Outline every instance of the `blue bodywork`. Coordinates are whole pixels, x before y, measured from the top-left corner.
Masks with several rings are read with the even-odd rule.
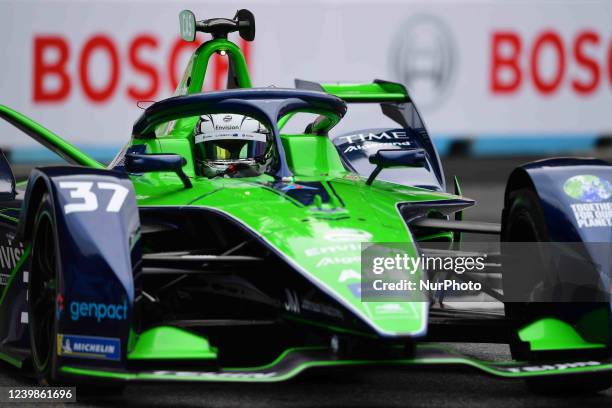
[[[572,177],[582,175],[592,175],[608,182],[608,185],[612,180],[612,166],[603,160],[588,158],[554,158],[529,163],[515,169],[511,175],[507,184],[504,203],[508,204],[509,193],[520,186],[531,187],[537,192],[546,219],[546,223],[551,240],[558,242],[612,242],[612,229],[608,226],[579,228],[571,205],[587,202],[572,197],[564,192],[564,183]],[[612,197],[601,199],[598,203],[612,203]]]
[[[138,210],[132,184],[126,174],[114,171],[67,167],[50,167],[34,170],[31,174],[25,196],[18,235],[27,241],[31,233],[36,207],[45,193],[49,194],[54,210],[59,273],[57,310],[58,359],[69,358],[74,362],[75,357],[87,359],[87,364],[121,365],[125,358],[130,329],[132,324],[135,284],[140,268],[140,226]],[[64,352],[65,340],[85,338],[103,339],[100,344],[120,344],[120,351],[95,357],[95,353]],[[87,201],[76,192],[75,185],[85,186],[96,194],[97,208],[84,209],[83,204]],[[25,299],[26,284],[9,286],[9,290],[18,291],[13,299]],[[123,199],[120,206],[112,204],[115,192],[119,191],[118,198]],[[27,333],[22,329],[19,334],[21,344],[27,339]],[[69,207],[75,204],[82,207]]]
[[[584,338],[596,338],[612,347],[612,305],[610,301],[612,270],[612,252],[610,246],[612,239],[612,166],[605,161],[589,158],[554,158],[529,163],[515,169],[510,176],[506,187],[504,216],[505,220],[510,205],[512,192],[524,188],[530,189],[537,194],[550,241],[562,243],[578,243],[567,247],[578,251],[588,262],[581,266],[566,264],[558,270],[556,278],[561,282],[565,281],[563,274],[568,272],[584,286],[575,286],[574,293],[570,292],[570,296],[580,296],[580,290],[595,290],[604,295],[603,299],[591,302],[565,303],[551,303],[552,310],[546,309],[550,315],[557,315],[573,323]],[[567,187],[574,179],[578,186],[585,175],[587,180],[596,180],[600,189],[586,188],[584,194],[577,194]],[[582,325],[578,322],[600,310],[598,324]],[[526,292],[532,288],[523,288]]]

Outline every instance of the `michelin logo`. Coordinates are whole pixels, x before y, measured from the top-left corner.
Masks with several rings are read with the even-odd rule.
[[[116,361],[120,360],[121,344],[119,339],[113,338],[59,334],[58,334],[57,343],[58,351],[58,355],[67,357],[84,358],[112,360]]]

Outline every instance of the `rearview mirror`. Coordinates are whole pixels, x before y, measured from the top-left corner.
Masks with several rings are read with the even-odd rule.
[[[383,150],[383,149],[374,154],[369,157],[369,162],[376,165],[376,167],[367,180],[365,184],[370,185],[383,169],[394,167],[424,167],[426,163],[426,153],[424,149]]]
[[[125,168],[127,172],[132,173],[165,172],[174,172],[181,180],[186,188],[192,188],[192,183],[182,169],[183,166],[186,162],[182,156],[175,154],[141,154],[131,153],[125,155]]]
[[[196,21],[195,16],[193,12],[189,10],[184,10],[179,13],[180,29],[180,35],[182,39],[186,41],[191,42],[195,41],[196,35]]]

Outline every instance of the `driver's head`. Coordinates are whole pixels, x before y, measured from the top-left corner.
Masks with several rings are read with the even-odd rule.
[[[200,117],[194,130],[195,157],[198,174],[208,177],[212,177],[220,175],[226,175],[232,177],[241,177],[255,176],[264,173],[271,162],[273,141],[270,131],[261,123],[255,119],[238,114],[208,114]]]

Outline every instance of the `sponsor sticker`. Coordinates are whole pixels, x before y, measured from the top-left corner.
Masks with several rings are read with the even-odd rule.
[[[57,334],[57,352],[59,356],[81,358],[112,360],[120,361],[121,343],[118,338],[113,338],[86,336],[63,334]]]
[[[335,141],[336,144],[343,149],[343,153],[347,154],[347,153],[363,151],[374,149],[388,148],[389,146],[410,147],[412,143],[410,138],[405,131],[401,130],[402,131],[388,131],[380,133],[360,133],[342,136],[339,136]]]
[[[341,319],[343,317],[342,312],[335,308],[324,304],[314,302],[304,299],[301,305],[302,309],[308,311],[325,315],[332,317]]]
[[[528,372],[537,372],[556,371],[560,371],[568,369],[589,367],[598,366],[602,364],[601,362],[597,361],[584,361],[582,362],[577,362],[559,363],[538,365],[530,366],[512,367],[506,368],[507,371],[515,373]]]
[[[293,313],[300,314],[301,310],[300,306],[300,302],[297,293],[294,291],[289,289],[285,289],[287,300],[284,304],[285,310]]]
[[[299,184],[293,183],[289,184],[287,184],[287,185],[280,188],[281,191],[285,192],[293,190],[318,190],[317,188]]]
[[[362,279],[360,273],[352,269],[346,269],[341,271],[340,276],[339,274],[338,282],[342,283],[349,280],[358,280]]]
[[[334,245],[323,247],[319,247],[309,248],[305,249],[305,255],[308,257],[314,257],[323,255],[340,253],[347,252],[356,252],[361,250],[361,247],[359,243],[348,243],[344,244]]]
[[[577,224],[579,228],[606,227],[612,227],[612,202],[605,202],[603,203],[585,203],[571,204],[570,206],[574,215]]]
[[[305,299],[300,300],[295,290],[285,289],[285,292],[287,300],[284,304],[285,310],[296,314],[301,314],[302,310],[322,314],[333,317],[339,318],[343,318],[342,312],[335,308],[328,305],[315,302]]]
[[[94,319],[98,322],[105,320],[127,320],[127,315],[128,307],[125,301],[121,304],[109,304],[93,302],[86,302],[72,301],[70,304],[70,317],[72,321],[77,321],[83,318],[90,318]]]
[[[341,228],[328,231],[324,236],[325,240],[336,242],[358,242],[367,241],[371,240],[372,236],[369,232],[361,230],[348,228]]]
[[[153,371],[152,374],[162,376],[189,377],[193,377],[217,379],[229,378],[238,379],[263,379],[277,376],[277,372],[204,372],[182,371]]]
[[[379,314],[395,314],[400,313],[405,311],[405,310],[401,303],[381,303],[383,304],[376,305],[374,309]]]
[[[333,265],[347,265],[359,263],[362,259],[358,256],[353,257],[324,257],[319,260],[316,265],[317,268],[325,267]]]
[[[23,243],[16,240],[14,234],[8,232],[3,239],[0,239],[0,286],[6,286],[13,270],[16,266],[24,252]]]
[[[566,180],[563,186],[564,194],[582,203],[575,203],[570,205],[577,224],[579,228],[606,227],[612,226],[612,201],[606,201],[612,199],[612,185],[606,180],[594,175],[576,175]]]
[[[610,199],[612,196],[612,185],[606,180],[594,175],[576,175],[566,180],[563,186],[564,192],[570,197],[580,201],[590,203],[601,202]]]
[[[411,146],[410,140],[405,142],[394,142],[390,143],[374,142],[369,142],[359,145],[349,145],[342,153],[347,153],[372,149],[379,148],[384,148],[390,145],[395,146]]]
[[[0,271],[4,272],[10,275],[10,272],[14,269],[22,255],[24,251],[22,242],[18,242],[7,235],[6,241],[0,244]]]
[[[63,313],[65,308],[64,303],[64,298],[62,294],[60,292],[57,296],[57,301],[56,316],[58,320],[60,319]]]
[[[253,141],[266,143],[267,138],[266,134],[261,133],[249,132],[243,132],[239,130],[217,130],[213,132],[204,133],[195,135],[194,139],[195,145],[203,142],[207,142],[232,139],[239,140]]]
[[[348,144],[360,143],[369,142],[373,141],[378,142],[383,141],[390,141],[400,139],[404,139],[408,138],[406,131],[388,131],[390,132],[374,133],[371,132],[367,133],[361,133],[343,136],[339,136],[338,140],[345,139]],[[408,144],[410,140],[407,140]]]

